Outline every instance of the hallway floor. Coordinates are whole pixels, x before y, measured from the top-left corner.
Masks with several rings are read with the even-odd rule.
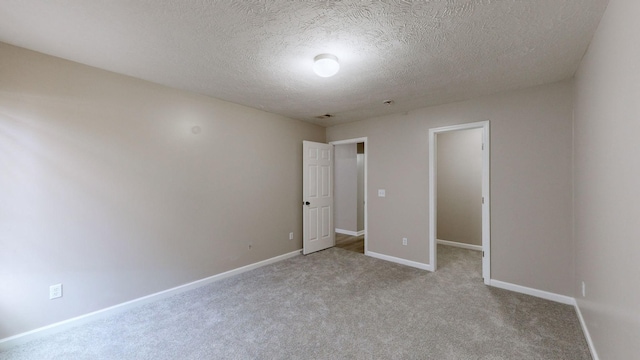
[[[355,252],[359,253],[364,254],[364,235],[358,236],[354,236],[336,233],[335,236],[336,243],[336,247]]]

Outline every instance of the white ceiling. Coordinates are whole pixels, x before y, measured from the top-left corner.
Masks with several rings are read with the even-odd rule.
[[[378,1],[350,0],[302,1],[282,0],[220,1],[192,0],[0,0],[0,41],[123,74],[245,105],[326,126],[466,99],[482,95],[552,82],[572,77],[588,45],[609,0],[466,0]],[[332,53],[340,59],[341,71],[333,78],[320,78],[312,72],[313,57],[321,53]],[[396,101],[391,107],[382,103],[389,99]],[[327,113],[336,116],[323,119],[316,118]]]

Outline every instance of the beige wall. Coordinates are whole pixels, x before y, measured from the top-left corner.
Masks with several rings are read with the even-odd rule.
[[[636,0],[611,0],[587,53],[576,75],[575,118],[575,237],[576,275],[574,285],[576,297],[600,359],[636,359],[640,353],[640,183],[640,49],[638,38],[640,31],[640,3]],[[586,297],[581,296],[581,281],[586,283]]]
[[[482,150],[482,129],[468,129],[448,132],[437,133],[437,239],[482,246]]]
[[[327,128],[327,138],[331,141],[368,136],[368,245],[370,251],[428,264],[428,128],[487,120],[491,120],[491,230],[492,250],[491,267],[493,279],[566,295],[573,295],[572,204],[572,81],[558,83],[446,105],[425,108],[403,114],[381,117]],[[377,189],[386,189],[386,198],[377,197]],[[408,237],[408,246],[402,246],[402,237]]]
[[[323,128],[195,94],[175,90],[6,45],[0,44],[0,247],[0,338],[103,308],[301,248],[302,140],[325,141]],[[48,286],[63,282],[64,298],[48,300]],[[288,232],[294,232],[295,240],[288,240]],[[197,125],[201,132],[191,132]]]
[[[358,187],[357,178],[357,156],[356,143],[348,144],[335,145],[334,150],[334,220],[335,228],[355,232],[357,231],[357,191]]]

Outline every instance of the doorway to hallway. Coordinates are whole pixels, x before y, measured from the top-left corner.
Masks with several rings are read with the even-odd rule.
[[[336,247],[344,248],[366,254],[367,246],[366,230],[367,226],[366,193],[367,186],[366,175],[366,138],[348,139],[329,143],[334,145],[334,188],[335,208],[334,219],[336,239]]]

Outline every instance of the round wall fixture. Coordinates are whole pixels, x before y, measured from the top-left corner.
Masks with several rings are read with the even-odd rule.
[[[324,77],[330,77],[334,75],[338,72],[340,67],[338,59],[335,55],[329,54],[319,54],[314,59],[314,65],[313,69],[315,73],[319,76]]]

